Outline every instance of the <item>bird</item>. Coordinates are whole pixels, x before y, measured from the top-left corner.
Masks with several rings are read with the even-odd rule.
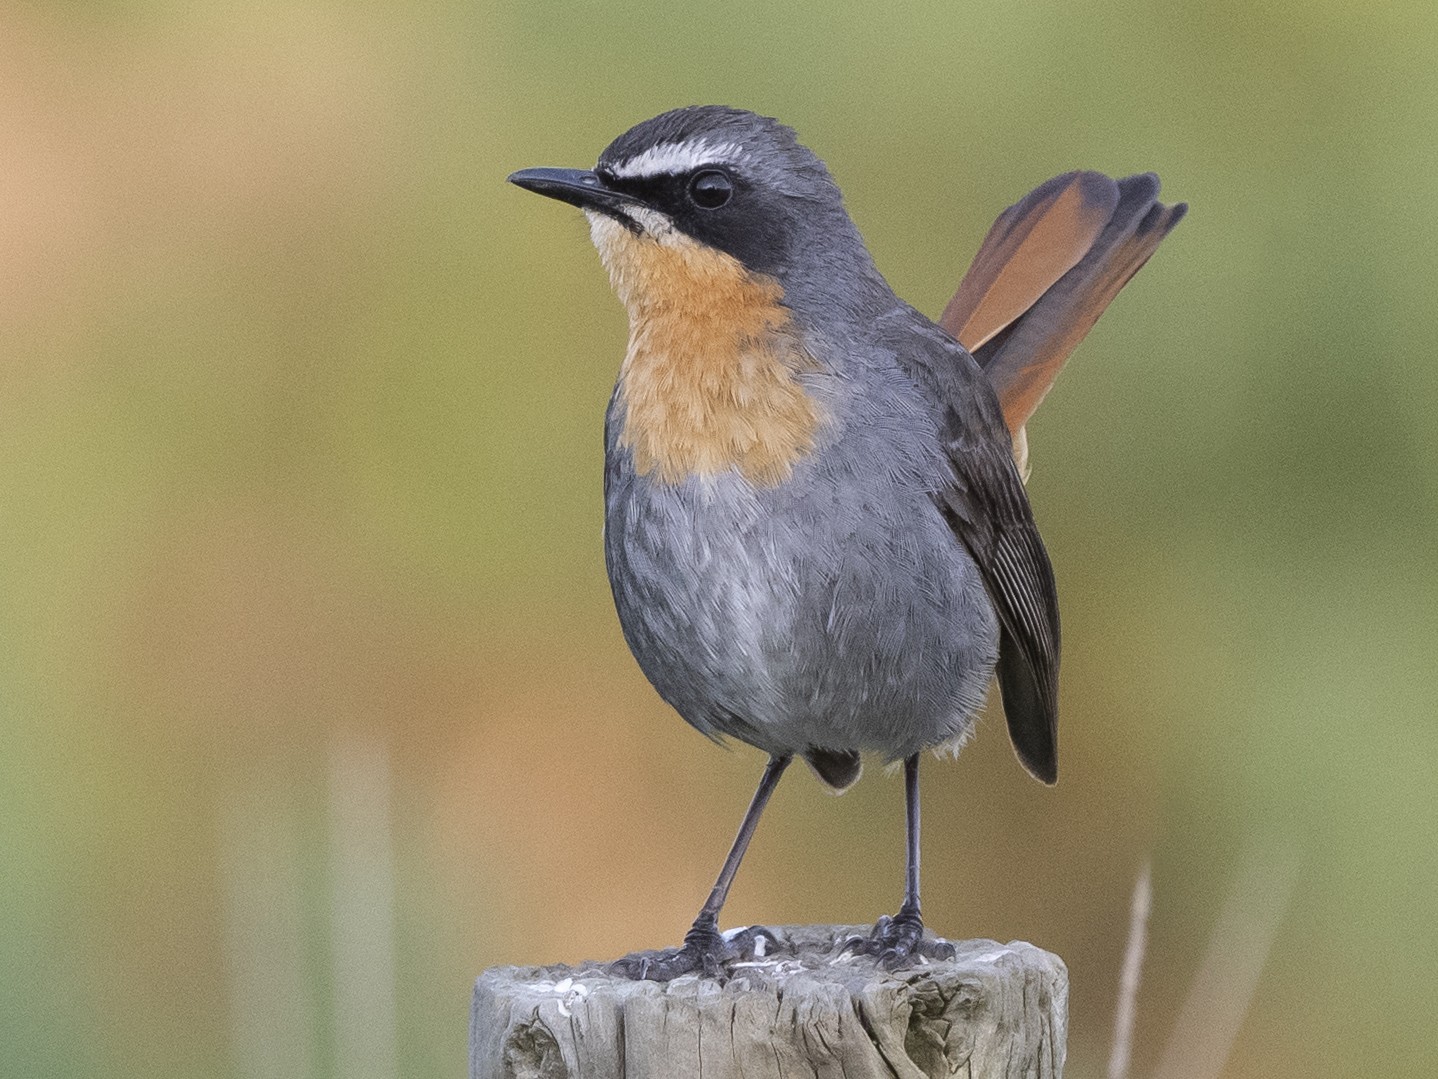
[[[937,323],[899,299],[880,273],[826,164],[779,121],[743,109],[703,105],[678,108],[638,124],[609,143],[592,169],[528,168],[507,177],[523,189],[579,207],[628,320],[628,344],[605,416],[604,555],[618,617],[627,644],[652,686],[688,723],[716,741],[734,738],[767,753],[768,762],[718,878],[680,946],[632,956],[613,964],[617,974],[660,981],[691,973],[722,978],[727,964],[765,952],[776,938],[762,927],[721,933],[717,919],[761,815],[786,768],[798,756],[834,792],[859,780],[864,753],[904,767],[907,862],[902,905],[845,945],[894,969],[953,951],[924,927],[920,897],[919,758],[924,751],[958,753],[996,679],[1012,744],[1021,765],[1045,785],[1056,782],[1060,624],[1054,574],[1027,497],[1027,422],[1079,340],[1187,210],[1158,202],[1158,178],[1075,171],[1047,181],[1000,215]]]

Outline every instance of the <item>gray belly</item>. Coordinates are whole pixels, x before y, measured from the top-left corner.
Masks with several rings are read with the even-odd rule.
[[[987,691],[998,652],[997,621],[976,567],[918,484],[877,484],[862,477],[872,470],[812,472],[778,488],[755,489],[738,476],[693,478],[672,487],[633,474],[625,454],[611,447],[606,499],[606,557],[621,625],[639,664],[656,689],[685,719],[708,735],[732,735],[771,753],[797,753],[809,748],[875,750],[893,759],[966,736]]]

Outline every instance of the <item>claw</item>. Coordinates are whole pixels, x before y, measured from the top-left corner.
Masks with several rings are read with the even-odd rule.
[[[762,926],[751,926],[738,931],[731,931],[724,935],[724,948],[726,960],[752,961],[767,958],[784,947],[779,938],[772,930]]]
[[[926,935],[921,917],[914,910],[901,910],[897,916],[882,916],[867,937],[859,936],[850,937],[841,948],[844,953],[874,956],[881,966],[892,971],[912,964],[920,959],[941,960],[953,958],[955,951],[954,947],[942,939]]]
[[[614,961],[608,965],[607,970],[611,975],[635,981],[649,980],[665,982],[700,969],[705,966],[703,952],[687,945],[676,949],[631,955]]]
[[[765,927],[750,927],[721,936],[715,927],[695,925],[686,935],[684,944],[678,948],[627,956],[613,962],[607,968],[610,974],[632,980],[670,981],[680,976],[692,973],[722,981],[728,978],[727,965],[767,957],[783,946],[775,933]]]
[[[845,955],[863,954],[868,941],[867,937],[855,934],[848,937],[840,946],[840,954]]]

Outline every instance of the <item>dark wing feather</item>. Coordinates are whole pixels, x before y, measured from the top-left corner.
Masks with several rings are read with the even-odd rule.
[[[1000,651],[997,671],[1009,733],[1019,759],[1034,777],[1050,785],[1057,779],[1057,709],[1060,633],[1057,593],[1053,572],[1007,445],[967,446],[960,440],[951,456],[959,482],[944,496],[943,508],[950,525],[977,562],[1001,624]]]
[[[935,499],[948,524],[976,561],[1001,624],[998,676],[1011,740],[1022,763],[1034,777],[1051,784],[1057,776],[1057,710],[1060,628],[1054,575],[1031,512],[1023,484],[1012,457],[1012,446],[995,393],[974,359],[964,349],[915,312],[924,328],[906,335],[896,350],[902,366],[931,396],[938,409],[940,435],[952,470],[949,482],[935,492]]]

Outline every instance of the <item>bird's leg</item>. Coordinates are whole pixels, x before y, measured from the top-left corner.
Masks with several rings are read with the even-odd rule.
[[[753,926],[727,939],[718,931],[718,916],[765,806],[792,758],[785,755],[770,758],[726,860],[711,891],[680,948],[657,952],[640,953],[617,960],[609,967],[612,972],[628,978],[667,981],[684,974],[698,971],[710,976],[722,976],[722,962],[763,953],[764,941],[772,946],[775,937],[767,931]]]
[[[954,950],[947,942],[934,938],[925,939],[920,900],[920,828],[919,755],[915,754],[905,759],[906,815],[907,829],[905,893],[903,902],[896,915],[881,917],[868,937],[852,937],[845,946],[848,950],[878,957],[884,965],[892,968],[905,964],[917,955],[935,959],[950,958]]]

